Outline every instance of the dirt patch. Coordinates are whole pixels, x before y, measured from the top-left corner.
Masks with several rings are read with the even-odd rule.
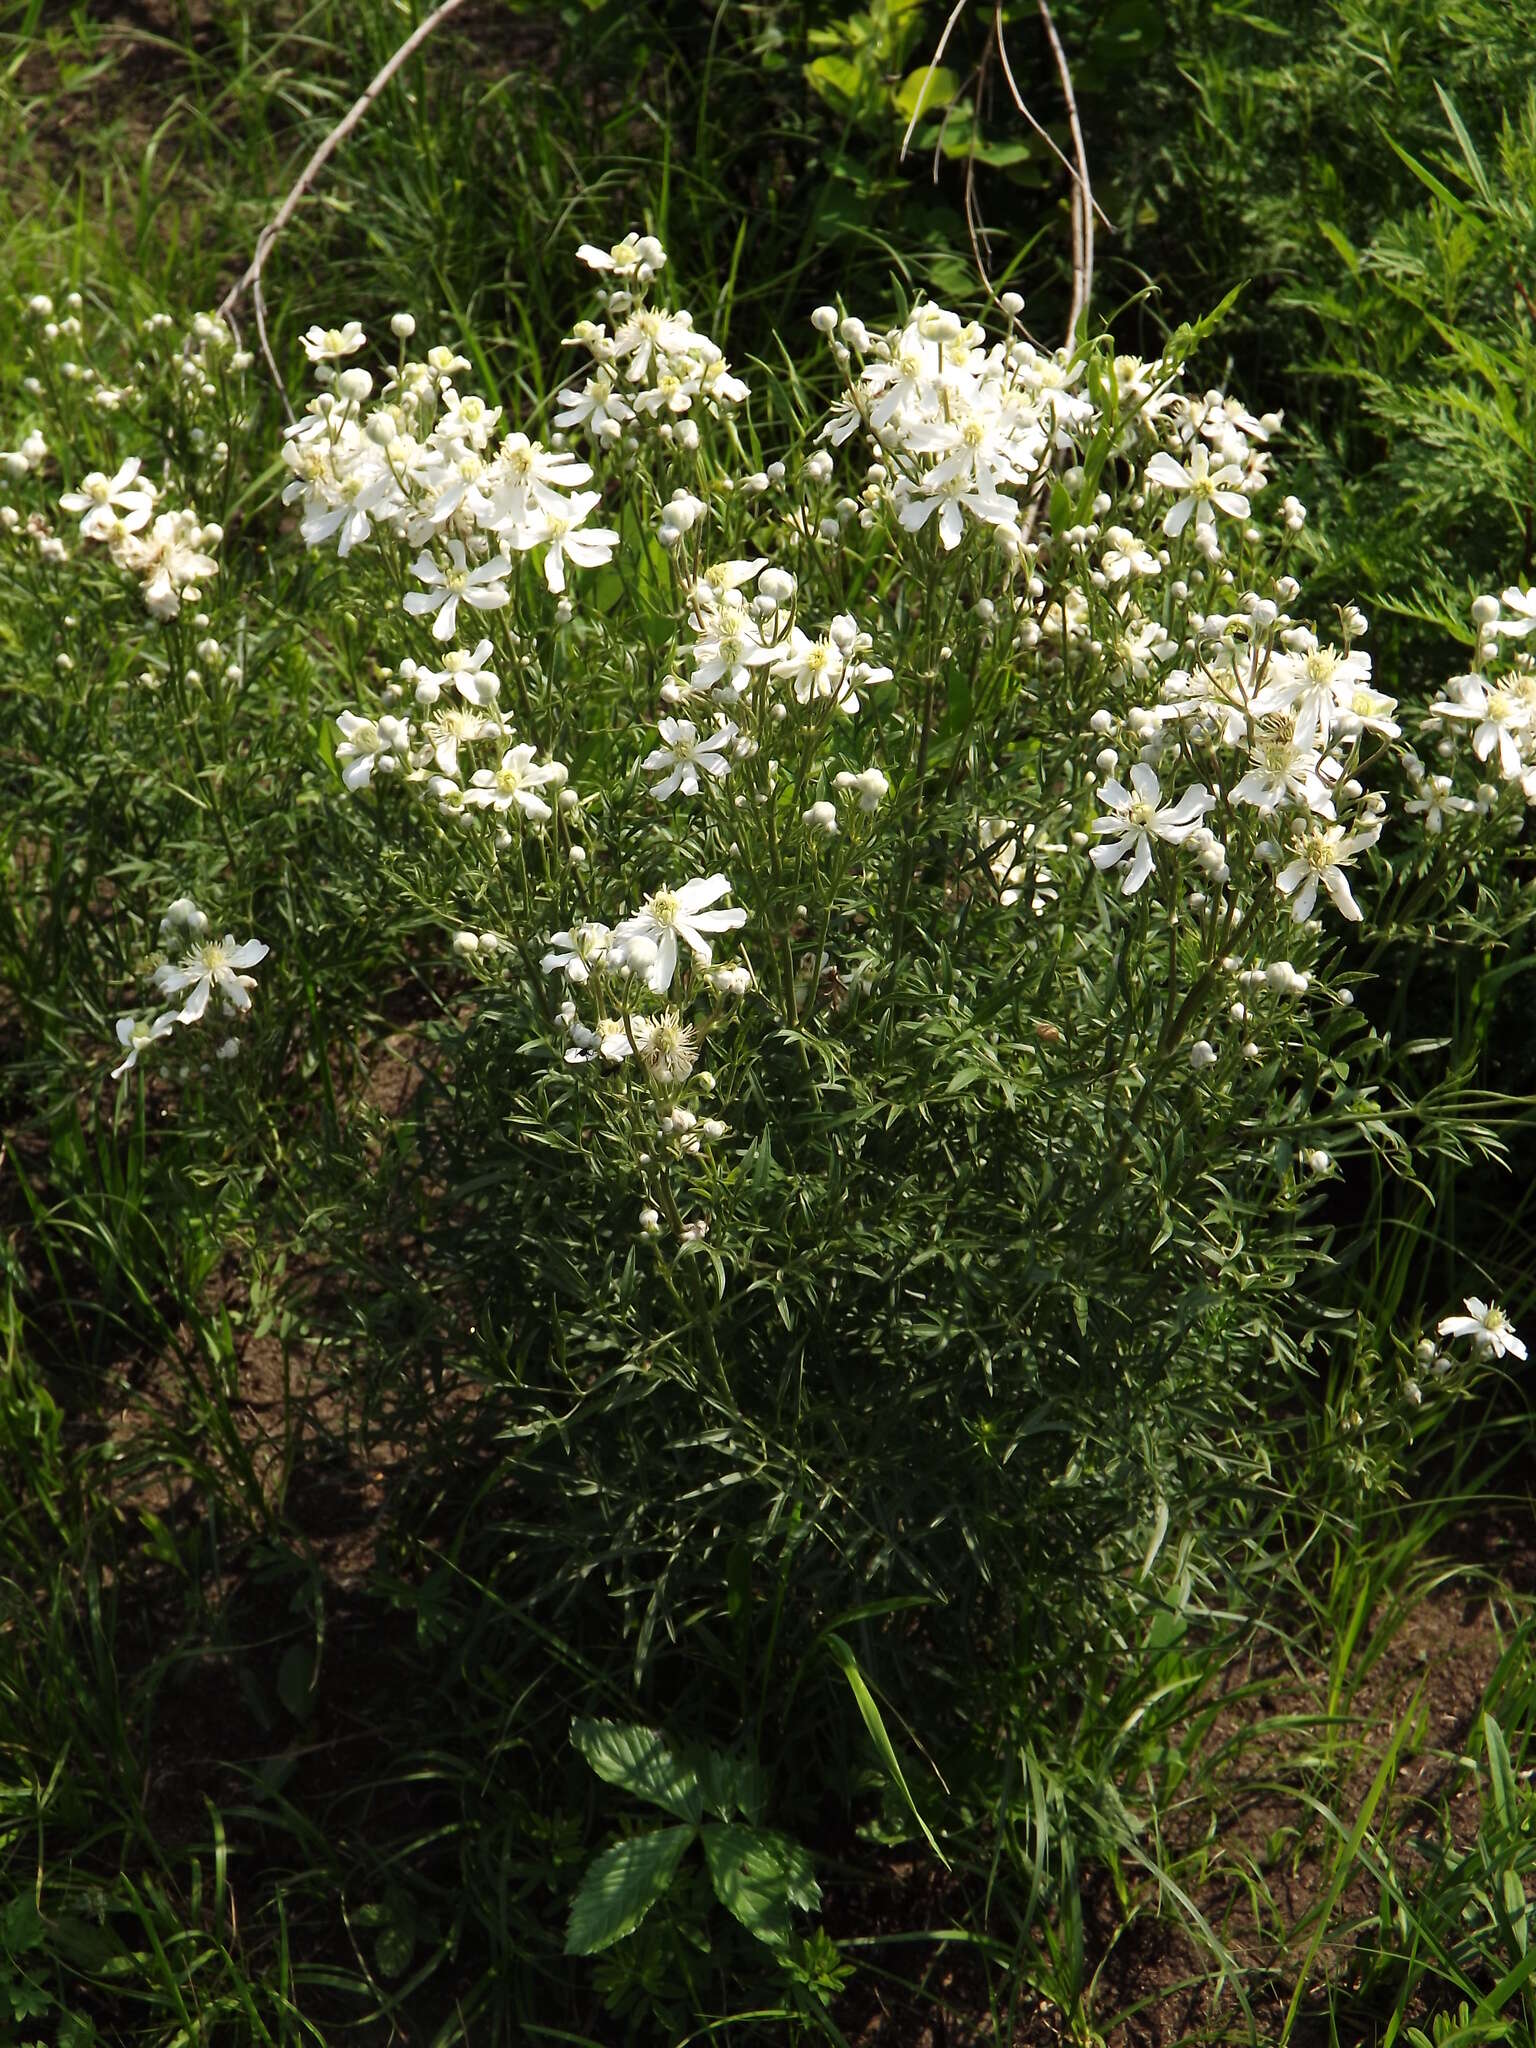
[[[1221,1706],[1185,1767],[1197,1791],[1172,1799],[1161,1816],[1157,1860],[1177,1874],[1184,1902],[1133,1880],[1129,1908],[1101,1870],[1083,1883],[1083,2008],[1076,2018],[993,1968],[991,1984],[965,1944],[920,1938],[923,1929],[977,1927],[983,1916],[975,1890],[920,1864],[889,1861],[873,1882],[829,1895],[827,1925],[871,1966],[841,2003],[838,2024],[859,2048],[951,2048],[951,2044],[994,2042],[1013,2048],[1054,2048],[1093,2027],[1107,2048],[1169,2048],[1186,2041],[1247,2043],[1251,2037],[1245,1999],[1260,2040],[1277,2036],[1333,1877],[1341,1833],[1318,1816],[1324,1803],[1348,1833],[1398,1728],[1408,1729],[1372,1827],[1409,1895],[1424,1874],[1419,1839],[1445,1837],[1462,1850],[1474,1840],[1483,1808],[1477,1778],[1463,1760],[1476,1745],[1478,1713],[1515,1618],[1510,1595],[1490,1583],[1479,1554],[1453,1530],[1446,1577],[1416,1601],[1358,1686],[1330,1712],[1328,1644],[1303,1661],[1269,1652],[1235,1661],[1222,1680],[1231,1705]],[[1358,1870],[1333,1903],[1291,2039],[1301,2048],[1337,2040],[1326,2005],[1361,1989],[1360,1938],[1376,1950],[1379,1888]],[[1477,1540],[1510,1588],[1528,1586],[1536,1569],[1536,1523],[1509,1512]],[[1218,1998],[1216,1941],[1236,1967]],[[1362,2048],[1374,2039],[1369,2012],[1360,2014]],[[1001,1923],[988,1930],[1004,1946],[1015,1936]],[[1422,2000],[1407,2017],[1428,2023]]]

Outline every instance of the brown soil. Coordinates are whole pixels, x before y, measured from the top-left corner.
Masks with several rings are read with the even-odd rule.
[[[1196,1800],[1176,1801],[1160,1821],[1161,1861],[1177,1868],[1188,1906],[1132,1883],[1130,1902],[1121,1902],[1105,1872],[1091,1872],[1084,1886],[1085,1990],[1079,2021],[997,1972],[990,1985],[964,1944],[936,1942],[925,1952],[910,1945],[913,1929],[976,1925],[976,1899],[930,1866],[892,1861],[880,1882],[838,1902],[843,1918],[827,1915],[835,1933],[859,1938],[861,1958],[892,1972],[889,1991],[861,1979],[839,2015],[848,2039],[863,2048],[951,2048],[972,2042],[1041,2048],[1088,2040],[1110,2048],[1157,2048],[1250,2041],[1249,2022],[1230,1983],[1219,1996],[1208,1944],[1187,1930],[1192,1906],[1237,1965],[1259,2042],[1277,2039],[1332,1875],[1339,1835],[1320,1826],[1312,1802],[1327,1797],[1347,1831],[1366,1798],[1394,1731],[1406,1718],[1413,1727],[1373,1823],[1373,1839],[1388,1843],[1401,1882],[1413,1888],[1416,1835],[1469,1846],[1482,1809],[1477,1777],[1467,1764],[1481,1702],[1501,1653],[1536,1584],[1536,1522],[1506,1516],[1454,1531],[1443,1579],[1414,1604],[1378,1659],[1337,1710],[1332,1730],[1347,1762],[1337,1776],[1319,1769],[1319,1753],[1329,1736],[1326,1663],[1246,1657],[1223,1676],[1232,1704],[1219,1712],[1191,1766],[1213,1760]],[[1335,1902],[1291,2039],[1301,2048],[1333,2042],[1324,2008],[1328,1990],[1346,1993],[1358,1978],[1355,1940],[1368,1940],[1380,1894],[1358,1874]],[[863,1945],[888,1929],[901,1937],[888,1951]],[[1376,2035],[1362,2031],[1357,2048],[1369,2048]]]

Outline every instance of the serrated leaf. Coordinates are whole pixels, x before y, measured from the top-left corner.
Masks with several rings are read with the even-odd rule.
[[[727,1820],[736,1812],[749,1821],[756,1821],[762,1813],[766,1792],[761,1771],[755,1762],[732,1758],[716,1751],[709,1751],[700,1759],[699,1772],[704,1803],[707,1810]]]
[[[572,1723],[571,1739],[600,1778],[693,1824],[703,1816],[703,1798],[696,1771],[673,1754],[659,1731],[634,1724],[621,1724],[605,1720],[579,1719]]]
[[[810,1912],[820,1907],[821,1895],[807,1851],[781,1834],[724,1823],[705,1825],[700,1837],[712,1885],[720,1901],[751,1935],[770,1946],[783,1946],[790,1938],[789,1907]]]
[[[574,1898],[566,1934],[565,1953],[573,1955],[592,1954],[606,1948],[638,1927],[667,1889],[681,1856],[694,1838],[694,1828],[677,1825],[620,1841],[593,1860]]]

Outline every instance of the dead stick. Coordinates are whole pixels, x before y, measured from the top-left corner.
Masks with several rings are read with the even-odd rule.
[[[1007,50],[1002,17],[1002,0],[995,0],[993,34],[1010,94],[1017,109],[1074,180],[1078,180],[1078,169],[1062,151],[1054,139],[1036,118],[1024,100],[1013,73]],[[1089,197],[1095,211],[1106,230],[1112,231],[1112,222],[1090,192]]]
[[[260,232],[251,262],[218,307],[218,317],[233,327],[232,313],[248,289],[252,294],[258,332],[264,357],[281,394],[291,422],[293,414],[268,341],[261,281],[264,264],[275,242],[329,158],[353,130],[405,62],[444,21],[464,4],[464,0],[440,0],[439,6],[419,24],[379,70],[357,100],[313,153],[272,220]]]
[[[1038,0],[1039,11],[1054,57],[1066,105],[1077,170],[1077,182],[1073,191],[1074,241],[1072,305],[1068,324],[1068,345],[1075,343],[1079,323],[1086,312],[1092,289],[1094,264],[1094,209],[1085,145],[1079,120],[1070,67],[1056,31],[1048,0]]]

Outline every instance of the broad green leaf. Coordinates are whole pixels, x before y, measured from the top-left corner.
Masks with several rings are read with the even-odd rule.
[[[701,1842],[712,1884],[719,1900],[755,1938],[771,1946],[781,1946],[790,1939],[789,1908],[793,1906],[808,1912],[818,1910],[822,1898],[807,1851],[780,1834],[733,1825],[708,1823],[701,1831]]]
[[[911,121],[922,115],[940,111],[954,100],[960,88],[960,76],[945,65],[924,65],[912,71],[895,91],[893,97],[895,110],[904,120]]]
[[[727,1820],[735,1812],[750,1822],[761,1816],[766,1796],[762,1773],[756,1762],[732,1758],[716,1751],[708,1751],[700,1758],[698,1767],[705,1809]]]
[[[804,74],[810,86],[819,96],[845,111],[855,110],[865,95],[866,85],[864,75],[856,63],[841,56],[830,55],[815,59],[804,67]]]
[[[667,1889],[681,1856],[694,1838],[694,1828],[677,1825],[621,1841],[597,1857],[589,1867],[573,1901],[565,1943],[566,1954],[593,1954],[607,1947],[636,1928]]]
[[[600,1778],[693,1824],[701,1818],[704,1803],[696,1771],[673,1754],[659,1731],[638,1725],[580,1718],[572,1723],[571,1739]]]

